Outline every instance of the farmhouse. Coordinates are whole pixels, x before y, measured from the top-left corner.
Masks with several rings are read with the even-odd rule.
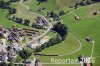
[[[41,17],[38,17],[34,20],[36,20],[36,27],[41,27],[45,25],[47,25],[48,22],[46,21]]]
[[[48,36],[44,36],[39,42],[39,44],[43,44],[49,41],[50,37]]]
[[[82,18],[78,16],[73,17],[76,19],[74,20],[80,20]]]

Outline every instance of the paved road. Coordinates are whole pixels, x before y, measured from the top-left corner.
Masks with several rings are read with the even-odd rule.
[[[48,28],[44,33],[34,39],[28,43],[28,44],[34,41],[35,40],[37,40],[42,37],[46,35],[51,29],[53,27],[51,23],[42,15],[36,13],[29,10],[30,9],[29,6],[28,6],[24,4],[23,5],[23,0],[21,0],[20,3],[22,5],[26,7],[29,12],[37,15],[41,17],[47,22],[49,27]]]
[[[42,15],[38,14],[34,12],[32,12],[30,11],[28,6],[23,4],[22,2],[24,1],[22,0],[20,2],[21,5],[25,6],[30,13],[33,13],[43,18],[48,22],[49,28],[41,35],[37,37],[36,36],[36,40],[42,37],[49,32],[52,27],[52,24]],[[78,43],[80,47],[76,50],[72,52],[67,54],[59,55],[60,56],[70,55],[75,53],[79,51],[82,47],[82,43],[81,42],[77,37],[73,35],[73,37]],[[81,8],[82,8],[84,7],[80,7],[76,9],[72,11],[71,11],[68,13],[67,14],[73,13],[77,10]],[[34,41],[34,38],[33,40],[28,43],[30,43]],[[63,21],[63,20],[62,19],[62,21]]]
[[[52,27],[52,24],[42,15],[38,14],[34,12],[32,12],[30,11],[28,6],[23,4],[22,2],[24,1],[22,0],[20,2],[21,5],[25,6],[30,13],[33,13],[43,18],[48,22],[49,28],[41,35],[37,37],[36,36],[36,40],[42,37],[49,32]],[[70,53],[66,54],[58,55],[60,56],[64,56],[73,54],[77,52],[82,48],[82,44],[80,40],[75,36],[73,34],[73,37],[78,43],[80,47],[76,50]],[[67,14],[73,13],[73,15],[75,11],[81,8],[82,8],[84,7],[80,7],[76,9],[72,11],[71,11],[68,13]],[[33,40],[28,43],[30,43],[35,40],[33,38]],[[63,21],[63,20],[62,19],[62,21]],[[72,33],[71,32],[71,34],[72,34]]]

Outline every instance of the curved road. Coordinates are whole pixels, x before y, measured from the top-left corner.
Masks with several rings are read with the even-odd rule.
[[[35,38],[35,40],[37,40],[42,37],[50,31],[53,26],[52,25],[44,16],[31,11],[30,11],[28,6],[23,4],[22,2],[24,1],[22,0],[20,2],[20,4],[26,7],[28,11],[37,15],[43,18],[48,24],[49,28],[41,35]],[[28,43],[30,43],[34,41],[34,38],[33,40]]]
[[[51,23],[42,15],[36,13],[29,10],[29,6],[28,6],[24,4],[23,5],[23,0],[21,0],[20,3],[22,5],[26,7],[28,11],[37,15],[43,18],[48,22],[49,28],[41,35],[35,38],[35,40],[36,40],[42,37],[49,32],[52,27],[53,27]],[[60,56],[64,56],[73,54],[77,52],[82,48],[82,44],[80,40],[70,32],[73,36],[74,39],[78,42],[79,46],[80,47],[76,50],[70,53],[59,55]],[[67,14],[73,13],[75,11],[81,8],[84,8],[82,7],[76,9],[72,11],[71,11],[68,13]],[[28,43],[30,43],[34,41],[34,38],[33,40]],[[61,21],[63,21],[62,18]]]

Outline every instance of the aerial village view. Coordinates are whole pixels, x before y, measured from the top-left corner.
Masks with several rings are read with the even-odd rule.
[[[0,0],[0,66],[100,66],[100,0]]]

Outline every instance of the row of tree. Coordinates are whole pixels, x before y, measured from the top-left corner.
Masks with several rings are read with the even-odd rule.
[[[42,46],[37,46],[35,50],[37,52],[42,52],[40,51],[48,47],[52,46],[56,44],[58,44],[65,40],[68,33],[68,29],[65,25],[60,22],[57,23],[57,24],[53,26],[52,30],[58,33],[54,39],[54,37],[49,40],[49,41],[44,44],[40,45]]]
[[[38,46],[35,48],[35,52],[40,52],[46,48],[60,43],[62,42],[62,39],[60,35],[58,33],[57,36],[52,38],[47,42],[41,45],[42,46]]]
[[[48,0],[36,0],[39,2],[46,2]]]
[[[28,19],[24,19],[13,16],[12,16],[11,20],[18,23],[28,26],[29,26],[30,22],[30,20]]]
[[[16,2],[21,0],[10,0],[10,2]]]
[[[100,0],[93,0],[91,1],[100,2]]]
[[[8,2],[10,1],[6,2],[2,0],[1,2],[0,0],[0,8],[4,9],[8,9],[10,6],[10,2]]]
[[[3,9],[8,9],[9,10],[9,14],[15,14],[17,10],[16,9],[11,7],[10,4],[12,2],[8,1],[6,2],[2,0],[1,2],[0,0],[0,8]]]
[[[23,59],[28,59],[33,53],[33,49],[26,47],[24,48],[22,48],[24,49],[19,52],[19,56]]]
[[[54,22],[55,21],[61,20],[60,16],[66,14],[64,11],[60,11],[58,16],[58,14],[57,14],[53,11],[49,12],[47,12],[47,17],[53,18]]]
[[[68,28],[65,26],[67,25],[65,25],[60,22],[57,23],[57,24],[53,26],[52,30],[56,31],[56,32],[61,36],[62,40],[66,40],[65,39],[68,33]]]
[[[78,8],[79,4],[81,6],[86,6],[96,2],[100,2],[100,0],[84,0],[79,3],[76,3],[74,7],[76,8],[74,9]]]

